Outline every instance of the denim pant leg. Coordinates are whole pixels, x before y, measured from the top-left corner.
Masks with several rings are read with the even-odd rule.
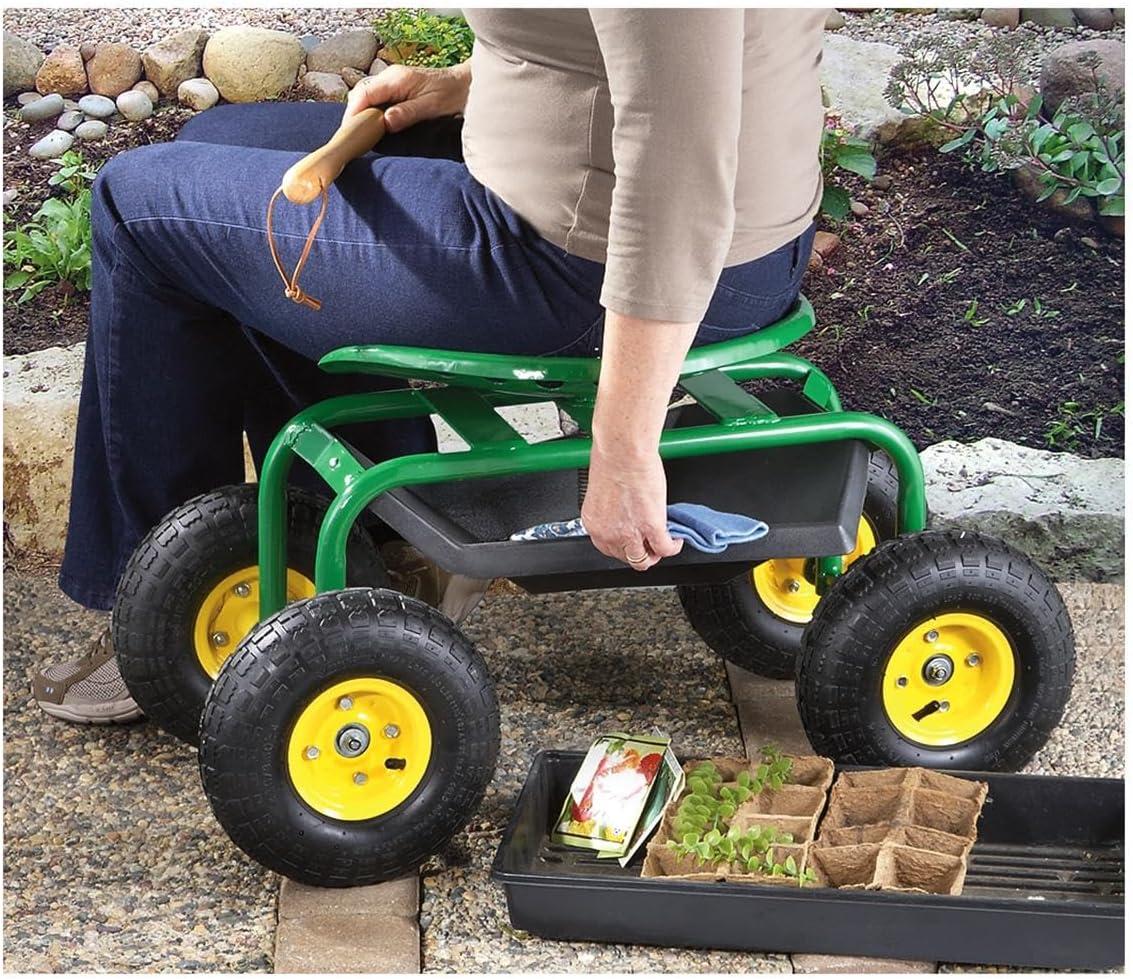
[[[319,312],[288,301],[268,251],[264,209],[282,174],[304,152],[184,141],[135,149],[107,163],[96,182],[92,201],[93,265],[91,324],[77,434],[70,525],[59,585],[88,608],[110,608],[119,574],[137,542],[162,515],[190,496],[242,478],[241,436],[246,405],[262,392],[265,348],[295,361],[312,361],[340,345],[377,342],[480,351],[540,354],[575,351],[600,319],[601,265],[572,258],[543,240],[454,161],[371,155],[352,163],[330,192],[327,216],[302,278],[303,289],[324,302]],[[282,204],[276,212],[277,237],[286,264],[295,262],[315,210]]]

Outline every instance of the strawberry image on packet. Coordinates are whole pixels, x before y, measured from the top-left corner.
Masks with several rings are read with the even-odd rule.
[[[574,779],[552,834],[553,842],[599,851],[612,857],[626,853],[663,763],[671,739],[661,736],[635,736],[617,732],[598,737],[591,745]]]

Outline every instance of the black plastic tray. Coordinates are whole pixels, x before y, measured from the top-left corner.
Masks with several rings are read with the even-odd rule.
[[[549,842],[548,831],[584,755],[580,752],[542,751],[536,757],[493,865],[492,878],[504,887],[513,926],[543,938],[738,950],[859,955],[961,963],[1097,969],[1118,967],[1124,962],[1124,789],[1122,780],[953,772],[989,782],[989,791],[961,896],[640,879],[641,854],[628,868]]]

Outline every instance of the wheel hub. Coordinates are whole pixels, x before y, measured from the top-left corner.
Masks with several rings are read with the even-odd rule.
[[[216,679],[222,665],[259,621],[259,588],[258,567],[253,565],[234,572],[221,580],[209,591],[199,606],[194,625],[193,640],[194,650],[203,671],[212,679]],[[315,596],[315,583],[298,571],[287,569],[287,601],[291,602]]]
[[[939,615],[910,629],[898,642],[888,658],[882,680],[883,707],[890,723],[906,740],[929,747],[949,747],[968,741],[987,729],[1005,709],[1014,687],[1017,673],[1014,650],[1005,632],[989,618],[977,613],[957,612]]]
[[[291,783],[299,797],[318,814],[349,821],[370,819],[385,814],[405,802],[419,786],[428,767],[432,751],[431,724],[415,694],[391,680],[375,677],[363,677],[340,682],[316,695],[298,712],[287,747],[287,768]]]

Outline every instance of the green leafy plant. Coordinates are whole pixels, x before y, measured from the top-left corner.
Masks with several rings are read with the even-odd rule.
[[[837,115],[829,114],[826,119],[820,146],[820,161],[824,183],[821,209],[823,214],[835,221],[843,221],[850,214],[851,200],[849,192],[841,183],[841,172],[852,173],[870,180],[876,175],[876,161],[869,142],[852,136],[849,130],[842,127],[840,119]]]
[[[1039,201],[1060,193],[1059,201],[1069,206],[1081,197],[1090,200],[1097,215],[1115,217],[1124,215],[1124,132],[1123,91],[1110,91],[1098,73],[1100,57],[1085,51],[1078,59],[1091,80],[1091,90],[1056,107],[1044,107],[1041,95],[1030,93],[1024,84],[1035,50],[1034,38],[995,35],[976,44],[921,31],[903,42],[900,60],[891,68],[886,100],[908,114],[921,116],[944,140],[939,147],[945,154],[962,150],[970,161],[989,172],[1026,168],[1033,172],[1040,186]]]
[[[418,8],[395,8],[383,12],[372,24],[384,48],[396,55],[396,59],[403,64],[425,67],[450,67],[470,58],[474,37],[473,32],[463,17],[437,15]]]
[[[52,162],[59,167],[58,171],[49,178],[49,185],[59,187],[69,195],[74,196],[80,193],[91,184],[97,175],[97,167],[93,167],[85,161],[80,153],[70,150]]]
[[[1104,422],[1110,417],[1124,418],[1124,400],[1112,406],[1089,409],[1075,401],[1068,401],[1059,406],[1057,417],[1051,422],[1045,433],[1045,438],[1050,448],[1069,450],[1076,450],[1084,437],[1092,437],[1095,442],[1100,438]]]
[[[29,223],[4,233],[4,291],[22,290],[17,302],[22,303],[29,301],[45,288],[55,283],[65,283],[77,290],[90,290],[91,258],[90,191],[84,190],[71,200],[50,197],[39,209]]]

